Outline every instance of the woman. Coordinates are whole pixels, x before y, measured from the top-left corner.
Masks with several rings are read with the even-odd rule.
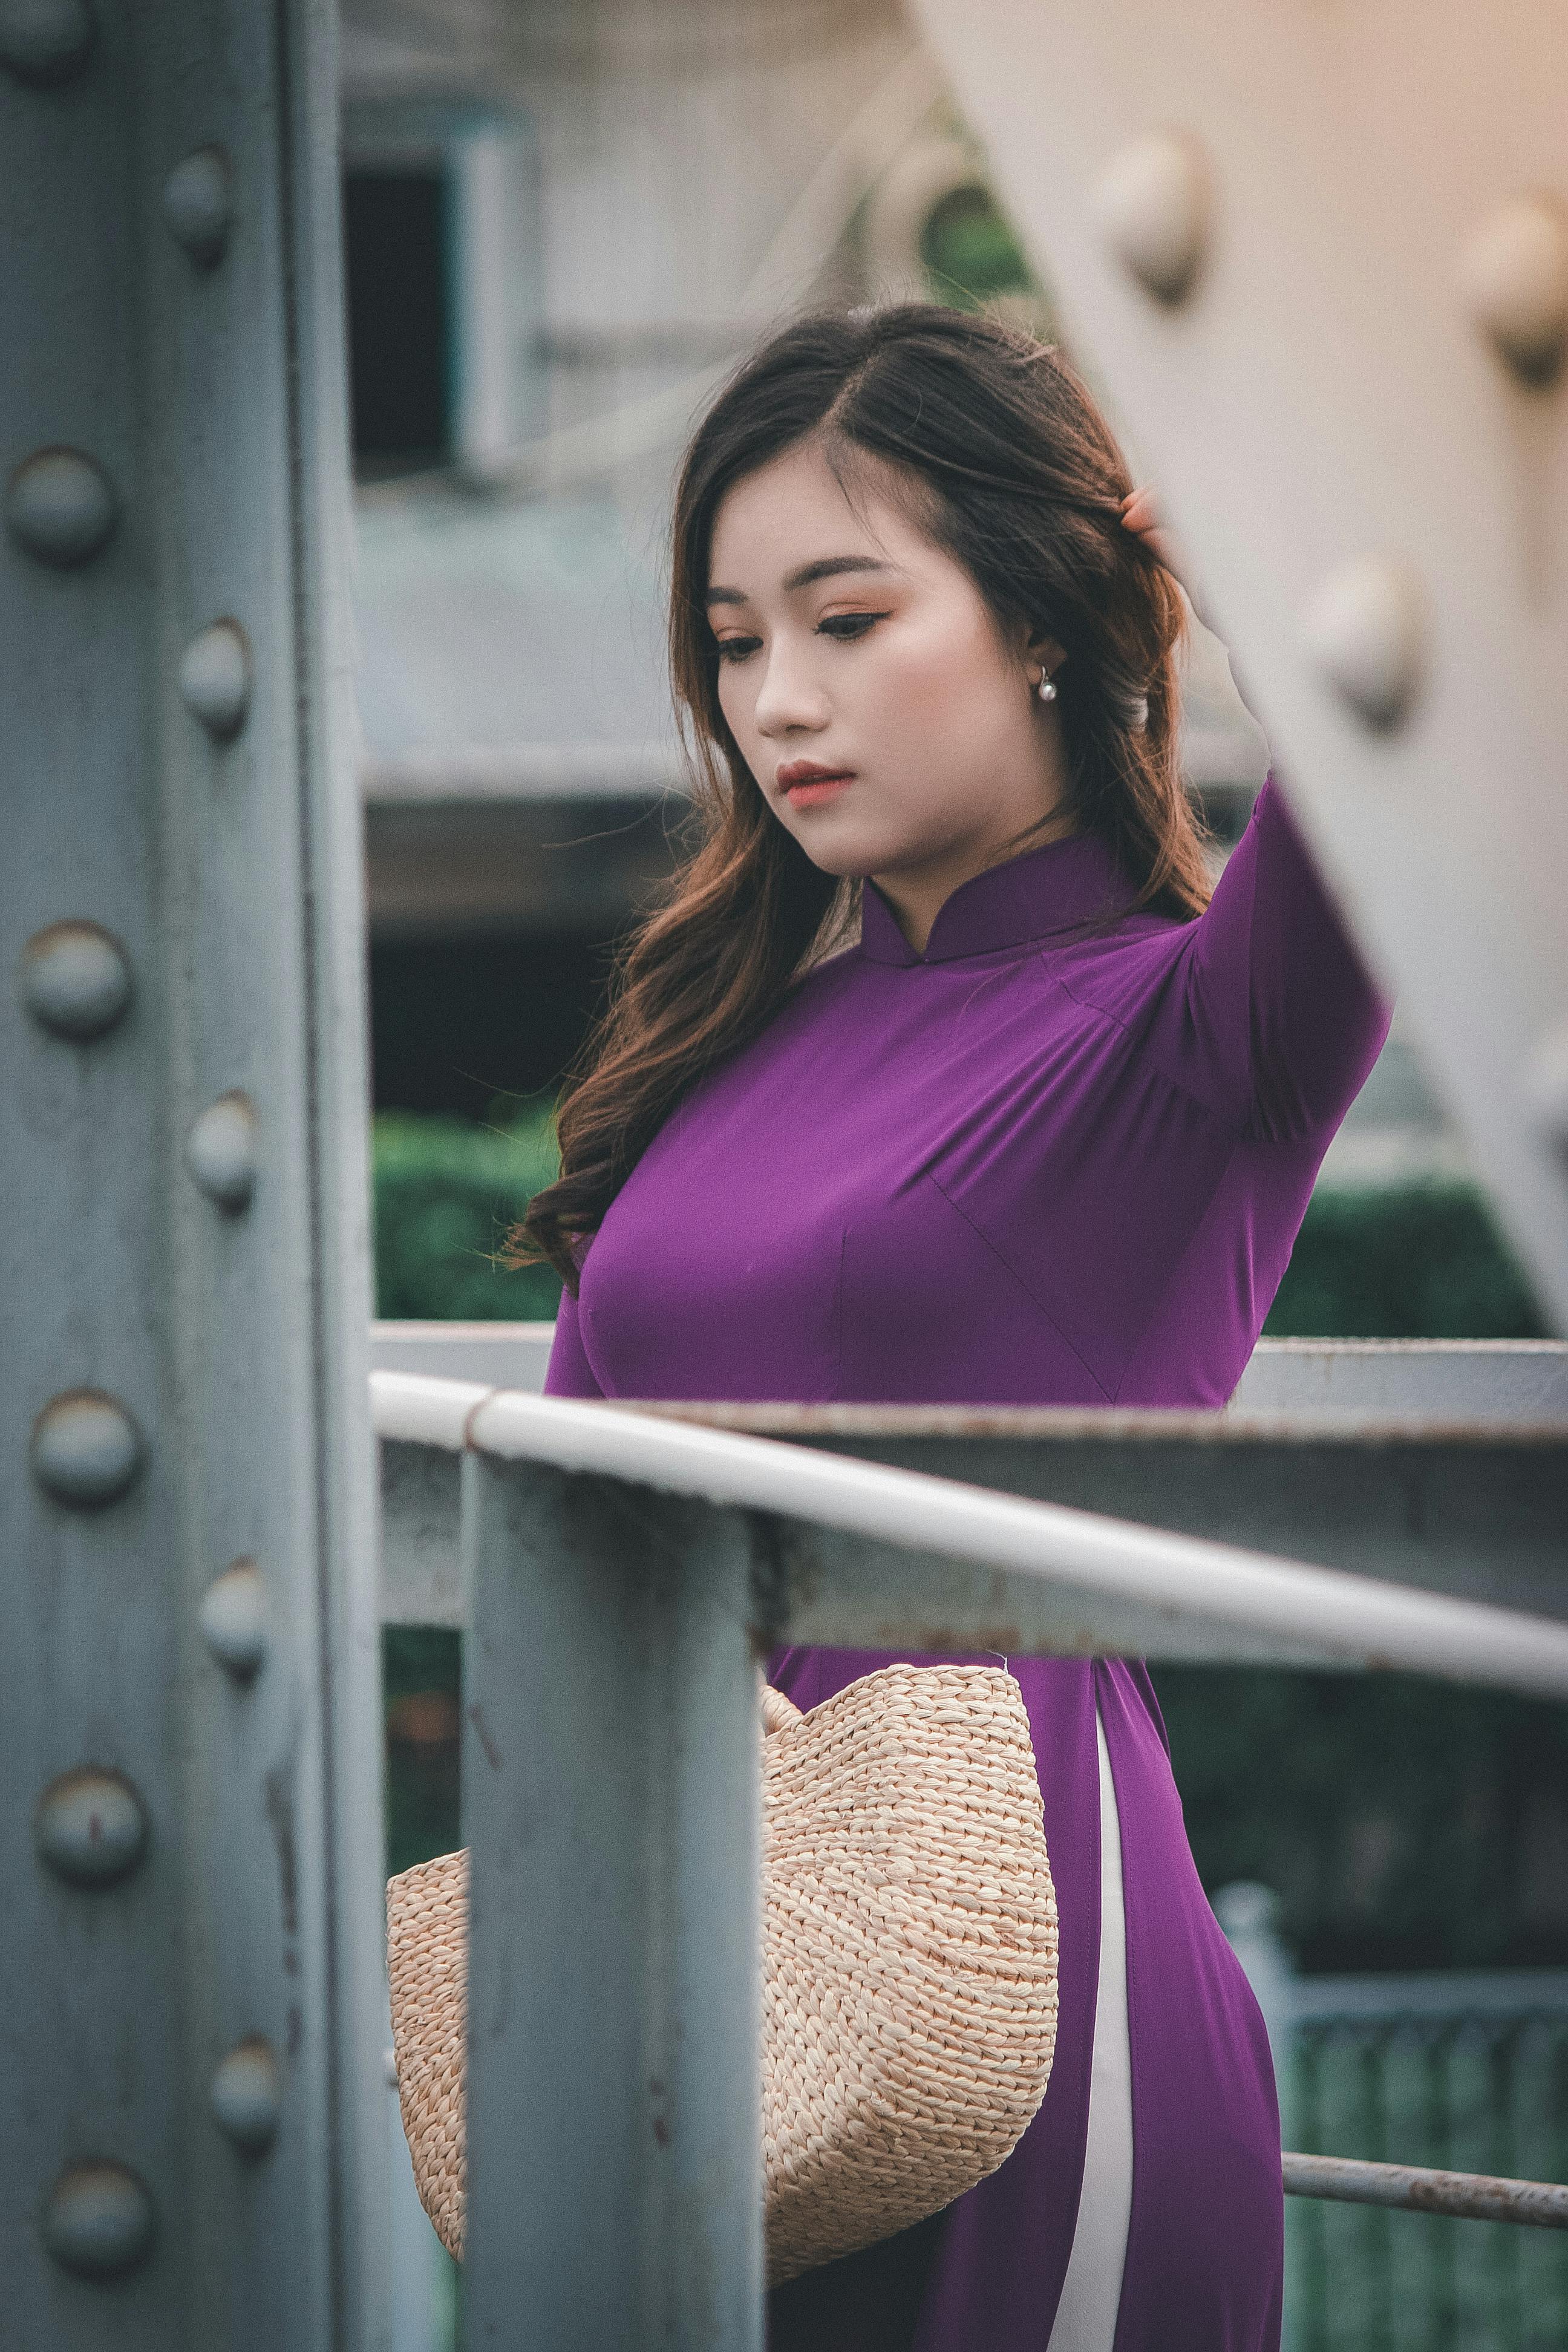
[[[567,1282],[546,1388],[565,1396],[1219,1406],[1235,1387],[1280,1277],[1323,1151],[1382,1044],[1384,1015],[1272,784],[1213,894],[1176,771],[1177,662],[1184,608],[1109,431],[1057,352],[974,317],[911,308],[791,326],[735,377],[695,435],[677,495],[672,614],[674,684],[694,735],[707,835],[625,958],[610,1013],[561,1110],[562,1178],[531,1204],[525,1239]],[[1012,1661],[1030,1714],[1062,1919],[1059,2042],[1047,2099],[1011,2159],[943,2215],[773,2294],[769,2317],[774,2352],[1273,2352],[1280,2329],[1281,2210],[1277,2105],[1262,2021],[1198,1885],[1146,1670],[1122,1662]],[[805,1708],[888,1660],[875,1654],[788,1651],[771,1677]]]

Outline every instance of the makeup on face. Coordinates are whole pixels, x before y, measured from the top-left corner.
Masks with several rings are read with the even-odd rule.
[[[919,945],[945,895],[1050,814],[1063,789],[1051,719],[1035,696],[1022,646],[995,621],[973,579],[900,506],[872,485],[852,500],[818,448],[796,447],[730,488],[714,520],[707,603],[717,667],[717,698],[738,751],[776,814],[824,873],[877,880]]]
[[[779,763],[775,775],[776,785],[795,808],[809,806],[836,797],[856,781],[854,770],[834,768],[805,759],[798,759]]]

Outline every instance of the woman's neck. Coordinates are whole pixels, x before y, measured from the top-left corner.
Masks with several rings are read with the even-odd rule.
[[[1068,836],[1077,830],[1071,812],[1060,799],[1050,810],[999,839],[964,840],[921,865],[897,868],[870,877],[888,902],[910,949],[923,955],[941,908],[955,890],[982,872]]]

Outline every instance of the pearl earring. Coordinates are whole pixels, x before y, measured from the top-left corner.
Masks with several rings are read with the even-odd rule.
[[[1043,667],[1037,690],[1038,698],[1042,703],[1048,703],[1058,698],[1058,690],[1051,676]]]

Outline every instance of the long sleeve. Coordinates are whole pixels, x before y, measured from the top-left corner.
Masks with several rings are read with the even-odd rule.
[[[544,1385],[545,1395],[599,1400],[605,1394],[590,1367],[583,1344],[578,1303],[567,1290],[563,1292]]]
[[[1185,964],[1184,1044],[1200,1064],[1200,1077],[1237,1108],[1245,1106],[1255,1132],[1270,1142],[1301,1139],[1337,1126],[1368,1074],[1387,1034],[1388,1013],[1272,777],[1258,796],[1247,828],[1217,883],[1211,905],[1195,926]]]

